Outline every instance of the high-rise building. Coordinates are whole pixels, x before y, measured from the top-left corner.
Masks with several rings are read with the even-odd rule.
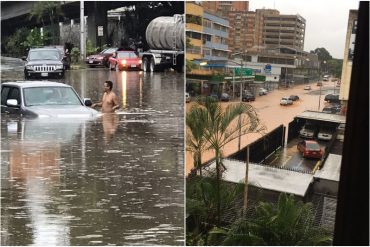
[[[254,45],[255,23],[255,16],[256,18],[255,12],[247,11],[249,12],[241,11],[230,11],[229,14],[230,31],[229,32],[229,49],[234,53],[239,52],[243,52],[251,49]]]
[[[190,42],[190,46],[186,48],[186,58],[190,60],[198,59],[202,59],[202,48],[203,44],[202,40],[203,26],[203,6],[194,2],[186,2],[186,36]]]
[[[352,64],[354,53],[354,49],[356,32],[357,26],[358,10],[349,10],[349,16],[347,30],[344,55],[343,61],[340,90],[340,99],[346,108],[347,105],[349,94],[350,83],[352,71]]]
[[[262,39],[263,41],[263,45],[267,48],[274,48],[287,47],[299,50],[303,50],[304,48],[305,27],[306,23],[305,19],[299,15],[284,15],[280,14],[278,10],[271,10],[264,9],[260,10],[256,10],[263,15],[263,35]]]

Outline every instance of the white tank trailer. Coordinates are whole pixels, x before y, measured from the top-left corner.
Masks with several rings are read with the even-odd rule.
[[[164,16],[158,17],[152,20],[147,27],[146,32],[146,40],[150,48],[150,50],[141,53],[142,63],[142,70],[145,72],[164,71],[166,69],[171,68],[179,72],[183,72],[184,62],[184,15],[176,15],[172,16]]]

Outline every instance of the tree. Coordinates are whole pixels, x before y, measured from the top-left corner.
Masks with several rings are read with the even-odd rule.
[[[187,150],[193,153],[193,158],[195,166],[195,169],[199,170],[200,176],[202,176],[202,154],[207,148],[206,143],[207,145],[207,141],[205,138],[205,134],[206,128],[205,124],[202,120],[204,117],[200,115],[205,113],[199,110],[199,108],[194,105],[186,115],[186,124],[188,128],[189,132],[187,135],[186,142],[187,146]]]
[[[204,137],[209,143],[209,148],[214,150],[215,154],[216,170],[216,177],[217,185],[216,183],[217,199],[217,223],[220,223],[221,204],[220,191],[221,173],[225,168],[222,163],[223,156],[222,151],[223,147],[241,135],[254,132],[262,132],[265,128],[261,123],[255,110],[251,105],[244,103],[231,104],[224,110],[222,110],[221,105],[211,98],[207,97],[203,99],[198,100],[199,113],[200,121],[204,122],[205,126]],[[237,117],[239,117],[237,124],[232,124]]]
[[[229,230],[217,228],[212,229],[209,233],[211,239],[216,240],[218,244],[227,245],[288,245],[292,246],[301,245],[309,246],[326,245],[331,245],[332,239],[328,231],[323,228],[314,225],[314,217],[311,203],[305,203],[295,200],[293,195],[280,194],[277,205],[270,203],[260,202],[256,209],[256,216],[252,219],[248,220],[244,219],[239,219],[232,224]]]
[[[342,68],[343,60],[341,59],[332,59],[327,62],[328,70],[330,73],[331,74],[337,78],[340,78],[342,73]]]
[[[27,36],[26,40],[22,43],[23,46],[28,48],[35,47],[44,46],[46,42],[48,39],[48,35],[45,31],[44,35],[41,35],[40,29],[36,28],[33,28],[29,33]]]
[[[51,28],[51,33],[52,41],[55,45],[57,42],[59,33],[57,27],[58,29],[58,25],[56,25],[58,21],[60,16],[63,16],[61,5],[62,2],[54,1],[43,1],[39,2],[36,2],[33,6],[30,12],[30,19],[35,18],[37,22],[41,23],[43,27],[46,27],[46,24],[50,24]]]
[[[327,61],[332,59],[332,57],[328,51],[324,48],[323,47],[321,48],[317,48],[314,50],[309,51],[311,52],[309,53],[318,55],[318,58],[320,62]]]

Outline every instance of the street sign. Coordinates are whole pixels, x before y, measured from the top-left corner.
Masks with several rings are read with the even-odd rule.
[[[233,69],[235,70],[235,75],[238,76],[242,75],[243,76],[252,76],[253,74],[253,70],[249,68],[242,68],[244,69],[238,68]]]
[[[98,26],[98,36],[103,36],[103,26]]]

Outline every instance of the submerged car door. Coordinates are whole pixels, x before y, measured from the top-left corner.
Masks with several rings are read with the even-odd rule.
[[[21,101],[20,90],[18,87],[4,86],[3,85],[1,92],[1,113],[14,114],[20,114],[21,112]],[[17,100],[17,105],[15,106],[11,106],[7,104],[7,100],[8,100],[11,99]]]

